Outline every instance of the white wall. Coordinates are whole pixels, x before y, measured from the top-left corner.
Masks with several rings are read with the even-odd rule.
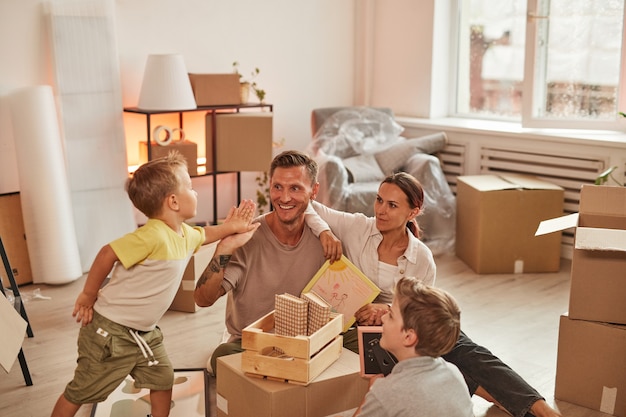
[[[136,106],[146,58],[151,53],[179,52],[183,54],[189,72],[220,73],[232,71],[231,62],[239,60],[242,72],[247,73],[257,66],[262,71],[256,81],[267,91],[266,102],[274,104],[274,133],[276,139],[285,138],[285,148],[305,149],[310,139],[310,110],[316,107],[352,104],[354,93],[353,79],[354,65],[354,0],[317,0],[313,1],[269,0],[264,1],[250,0],[115,0],[117,32],[124,106]],[[42,0],[1,0],[0,5],[0,96],[18,87],[49,84],[51,80],[45,22],[42,15]],[[19,191],[19,184],[15,162],[15,149],[7,107],[0,97],[0,193]],[[244,198],[254,196],[253,184],[244,189]],[[254,179],[254,174],[248,174],[244,179]],[[129,159],[136,149],[130,149]]]
[[[442,117],[447,115],[449,98],[451,50],[450,46],[451,4],[450,0],[397,0],[392,2],[381,0],[362,0],[357,3],[356,42],[356,60],[355,77],[357,81],[355,96],[358,104],[386,107],[391,107],[396,115],[423,118]]]

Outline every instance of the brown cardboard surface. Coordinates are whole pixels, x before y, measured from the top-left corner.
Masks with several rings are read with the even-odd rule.
[[[0,345],[0,365],[8,374],[20,351],[26,333],[27,323],[15,309],[13,305],[0,293],[0,317],[3,317],[0,321],[0,335],[2,335],[2,342]]]
[[[584,185],[581,190],[580,212],[588,215],[599,214],[606,216],[616,216],[621,217],[626,216],[626,187],[607,186]]]
[[[569,314],[569,318],[587,320],[626,324],[626,252],[619,250],[603,250],[599,248],[595,250],[586,250],[575,248],[572,263]],[[576,241],[579,241],[579,230],[589,228],[609,229],[605,233],[610,234],[616,230],[626,230],[626,188],[622,187],[602,186],[584,186],[581,191],[581,200],[578,227],[576,233]],[[599,242],[610,242],[609,238],[603,240],[600,233]]]
[[[556,377],[555,386],[555,398],[600,411],[622,417],[626,417],[626,326],[621,326],[589,321],[572,319],[563,314],[560,320]]]
[[[572,262],[569,313],[571,318],[586,320],[608,322],[626,324],[626,252],[596,250],[592,251],[575,249]]]
[[[563,215],[563,190],[555,185],[530,176],[510,175],[506,176],[484,175],[458,177],[457,192],[456,255],[476,272],[482,274],[501,273],[556,272],[560,267],[560,253],[561,237],[559,232],[538,237],[534,236],[537,226],[541,220],[557,217]]]
[[[26,239],[22,213],[21,202],[19,193],[8,194],[0,195],[0,234],[16,283],[19,285],[30,283],[33,281],[29,255]],[[10,286],[4,266],[0,266],[0,277],[4,286],[6,287]]]
[[[273,126],[273,113],[267,112],[241,112],[237,113],[215,113],[215,135],[217,159],[217,171],[221,172],[236,171],[268,171],[272,158]],[[208,114],[206,118],[206,144],[207,172],[213,170],[213,114]]]
[[[353,352],[343,349],[341,357],[306,387],[298,385],[246,376],[241,370],[242,353],[218,358],[217,365],[217,400],[218,416],[241,417],[255,416],[264,417],[290,417],[294,416],[311,417],[322,417],[358,408],[368,388],[368,380],[359,376],[359,356]]]
[[[155,159],[167,156],[170,151],[176,150],[184,156],[187,162],[188,170],[191,177],[197,175],[197,155],[198,157],[197,145],[194,141],[184,140],[182,141],[174,141],[166,146],[161,146],[155,142],[151,142],[151,155],[152,159]],[[142,164],[148,161],[147,144],[146,140],[139,143],[140,149],[140,160]]]
[[[203,246],[192,256],[184,272],[180,286],[174,299],[168,310],[187,312],[195,312],[199,309],[194,300],[194,290],[197,282],[201,275],[208,265],[212,258],[218,242],[214,242]]]
[[[218,74],[194,74],[190,73],[189,76],[196,103],[199,106],[230,105],[237,104],[241,104],[239,75],[234,73]]]

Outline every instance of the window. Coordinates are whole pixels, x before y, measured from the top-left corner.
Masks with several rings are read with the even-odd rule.
[[[624,10],[624,0],[459,0],[458,50],[456,114],[476,117],[521,120],[524,127],[540,127],[619,129],[619,111],[625,111],[626,103],[626,84],[626,71],[619,72],[624,59],[622,55]]]

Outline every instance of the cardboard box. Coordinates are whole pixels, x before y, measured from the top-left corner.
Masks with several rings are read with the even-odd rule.
[[[555,386],[555,398],[617,416],[626,417],[626,326],[572,319],[563,314],[560,320],[556,377]]]
[[[184,140],[182,141],[174,141],[166,146],[161,146],[155,142],[151,142],[151,159],[155,159],[167,156],[170,151],[175,150],[179,151],[185,158],[187,162],[188,170],[190,176],[197,176],[197,158],[198,152],[196,143],[188,140]],[[140,142],[140,160],[142,164],[148,161],[147,144],[146,140],[145,141]]]
[[[273,334],[274,324],[274,313],[273,311],[245,328],[242,333],[242,346],[245,350],[242,355],[242,370],[248,373],[280,379],[299,384],[306,385],[330,366],[341,354],[343,342],[342,333],[343,319],[342,314],[332,314],[330,321],[316,332],[309,336],[297,336],[293,337]],[[280,355],[274,355],[279,348]]]
[[[268,171],[272,158],[273,128],[273,113],[267,112],[240,112],[238,113],[226,113],[208,114],[206,118],[206,144],[207,172],[213,170],[213,143],[215,139],[215,148],[217,159],[216,171],[220,172],[239,171]],[[215,126],[213,126],[213,117],[215,117]]]
[[[538,223],[542,220],[563,215],[564,192],[561,187],[531,176],[509,174],[500,176],[490,175],[458,176],[457,190],[456,255],[478,274],[503,273],[557,272],[560,268],[561,235],[557,234],[535,237],[535,231]]]
[[[217,242],[213,242],[199,248],[197,252],[191,258],[184,272],[180,286],[174,299],[168,310],[187,312],[195,312],[199,309],[194,300],[194,291],[199,278],[210,262],[217,246]]]
[[[241,368],[242,353],[217,358],[217,385],[216,390],[217,416],[222,417],[247,417],[251,416],[262,417],[323,417],[340,413],[351,416],[361,403],[368,389],[369,380],[359,376],[359,356],[344,348],[340,356],[334,363],[307,386],[303,386],[267,379],[246,376]]]
[[[20,194],[18,193],[0,195],[0,237],[4,246],[16,283],[20,285],[32,283],[32,274],[23,221]],[[10,286],[4,265],[0,265],[0,277],[5,288]]]
[[[197,105],[200,106],[208,106],[231,105],[241,104],[240,86],[239,75],[235,73],[217,74],[195,74],[189,73],[190,81]]]
[[[537,231],[538,235],[575,227],[575,240],[572,264],[569,309],[569,317],[576,319],[626,324],[626,254],[626,187],[584,185],[581,190],[579,213],[541,222]]]

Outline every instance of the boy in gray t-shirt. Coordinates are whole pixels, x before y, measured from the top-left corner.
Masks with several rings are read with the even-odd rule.
[[[379,376],[372,378],[370,389],[355,416],[410,416],[419,415],[423,417],[473,417],[473,406],[465,383],[461,373],[454,365],[443,360],[440,356],[450,351],[458,339],[460,328],[460,309],[452,296],[443,290],[423,284],[415,278],[402,277],[397,284],[390,312],[382,317],[382,335],[379,345],[399,359],[389,375],[383,378]]]

